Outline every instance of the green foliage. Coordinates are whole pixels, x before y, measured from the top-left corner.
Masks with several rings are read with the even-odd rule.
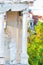
[[[28,47],[27,50],[28,48],[27,52],[29,56],[28,63],[29,61],[30,65],[43,65],[43,23],[42,23],[38,20],[37,26],[36,24],[34,27],[34,31],[31,31],[28,27],[28,35],[29,33],[28,42]]]

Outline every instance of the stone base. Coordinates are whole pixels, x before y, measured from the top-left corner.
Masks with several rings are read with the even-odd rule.
[[[0,64],[0,65],[4,65],[5,64]]]
[[[7,64],[10,65],[31,65],[29,64],[22,64],[18,63],[20,64]],[[5,65],[6,65],[6,64],[5,63]]]

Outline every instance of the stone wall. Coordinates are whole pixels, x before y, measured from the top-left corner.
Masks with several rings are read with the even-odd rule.
[[[9,45],[10,51],[8,51],[7,49],[8,53],[7,51],[7,56],[9,55],[9,56],[10,60],[9,58],[11,64],[12,63],[16,63],[14,62],[19,63],[20,63],[21,55],[22,42],[22,22],[19,16],[19,12],[7,12],[6,16],[7,14],[7,25],[8,35],[9,37],[5,38],[8,40],[9,40],[9,38],[10,36],[10,39]],[[7,60],[8,58],[8,57],[6,57]],[[10,52],[10,56],[9,53],[9,52]],[[8,46],[8,45],[7,44],[7,46]],[[15,62],[15,60],[16,60],[16,61]],[[7,39],[7,38],[8,38],[8,39]]]

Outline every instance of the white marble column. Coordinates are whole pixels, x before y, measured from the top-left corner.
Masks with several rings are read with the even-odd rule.
[[[26,11],[23,11],[23,16],[22,20],[23,18],[22,23],[22,48],[21,59],[21,63],[24,64],[28,65],[28,61],[27,48],[27,15],[28,15]]]
[[[1,13],[0,16],[0,64],[4,64],[5,63],[4,56],[4,14]]]

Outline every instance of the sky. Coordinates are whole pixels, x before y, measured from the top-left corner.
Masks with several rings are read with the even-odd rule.
[[[43,0],[36,0],[33,5],[33,6],[29,8],[33,10],[31,11],[36,15],[42,15],[43,17]]]

